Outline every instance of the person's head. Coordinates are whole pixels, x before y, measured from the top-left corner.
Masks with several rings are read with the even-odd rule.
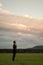
[[[14,39],[13,43],[16,44],[16,41]]]

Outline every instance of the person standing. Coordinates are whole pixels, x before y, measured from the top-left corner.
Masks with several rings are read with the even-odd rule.
[[[14,61],[15,60],[16,52],[16,46],[17,48],[16,43],[16,41],[13,41],[13,56],[12,60]]]

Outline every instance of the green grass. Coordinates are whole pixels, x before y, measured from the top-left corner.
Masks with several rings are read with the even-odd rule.
[[[9,54],[5,53],[0,53],[0,65],[43,65],[43,53],[17,53],[16,56],[15,61],[13,63],[12,58],[12,54],[8,53]]]

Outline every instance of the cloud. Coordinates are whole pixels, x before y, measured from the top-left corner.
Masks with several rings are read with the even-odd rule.
[[[27,31],[27,26],[22,24],[18,24],[12,23],[4,23],[2,24],[1,22],[0,29],[1,30],[10,31],[17,32],[21,32],[17,34],[25,33],[29,33]]]
[[[0,9],[0,37],[1,43],[0,41],[1,44],[5,43],[6,44],[4,45],[9,44],[9,42],[13,42],[11,41],[15,39],[16,41],[17,39],[17,44],[19,48],[23,47],[26,48],[24,47],[29,47],[30,46],[31,47],[37,45],[41,45],[42,44],[43,46],[43,19],[36,19],[30,18],[26,17],[28,18],[21,16],[17,16],[13,14],[13,15],[10,14],[12,13],[8,11],[1,8]],[[6,16],[6,14],[7,14],[7,15]],[[2,42],[2,40],[3,40],[3,41]],[[6,41],[7,42],[5,42],[5,41]],[[13,43],[11,43],[11,44],[12,44]]]
[[[1,1],[0,3],[0,14],[8,14],[6,15],[11,14],[13,14],[11,12],[2,8],[3,5]]]
[[[0,1],[0,7],[4,6],[3,5]]]
[[[10,12],[10,11],[2,9],[1,7],[0,10],[0,14],[12,15],[14,14]]]
[[[25,18],[32,18],[32,16],[25,14],[27,15],[24,15]]]
[[[12,15],[14,14],[12,13],[11,12],[7,10],[2,8],[3,5],[0,1],[0,14],[4,14],[9,15],[7,14]]]
[[[43,20],[39,19],[41,20],[33,19],[25,19],[25,16],[24,18],[19,16],[14,16],[13,14],[13,16],[9,14],[11,16],[7,16],[7,14],[4,19],[4,15],[2,18],[1,16],[0,23],[0,27],[5,28],[5,30],[10,31],[18,32],[26,34],[32,33],[30,34],[38,34],[43,33]],[[28,24],[25,24],[26,23]]]

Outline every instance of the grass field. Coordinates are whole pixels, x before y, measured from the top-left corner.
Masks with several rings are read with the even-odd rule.
[[[12,54],[8,53],[9,54],[5,53],[0,53],[0,65],[43,65],[43,53],[17,53],[16,56],[15,61],[13,63],[12,58]]]

